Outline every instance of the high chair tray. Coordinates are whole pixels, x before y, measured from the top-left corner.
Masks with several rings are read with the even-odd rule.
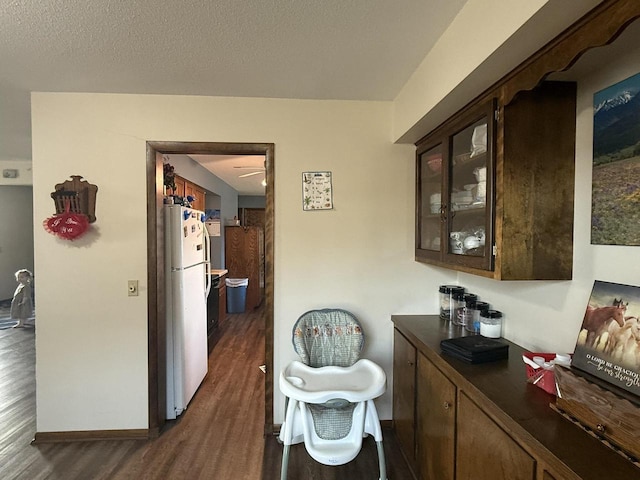
[[[298,361],[293,361],[281,372],[279,382],[280,389],[283,394],[290,398],[309,403],[323,403],[329,400],[339,398],[354,402],[360,402],[380,396],[386,390],[386,376],[381,367],[369,360],[361,359],[349,367],[343,367],[329,366],[316,368],[310,367]]]

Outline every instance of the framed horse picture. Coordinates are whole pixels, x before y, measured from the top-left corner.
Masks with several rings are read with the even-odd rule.
[[[595,281],[579,333],[571,366],[577,368],[633,394],[640,397],[640,323],[638,318],[640,314],[640,287],[600,281]]]

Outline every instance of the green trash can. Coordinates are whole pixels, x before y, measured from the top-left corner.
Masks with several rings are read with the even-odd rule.
[[[246,306],[246,294],[248,286],[248,278],[229,278],[225,279],[227,294],[227,313],[244,313]]]

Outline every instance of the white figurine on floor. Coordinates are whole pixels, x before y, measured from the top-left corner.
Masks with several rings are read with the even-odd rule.
[[[15,272],[15,276],[16,280],[19,284],[15,291],[11,304],[10,315],[11,319],[19,321],[13,328],[20,328],[24,326],[26,320],[31,316],[33,311],[32,294],[32,288],[31,286],[33,275],[29,270],[22,269]]]

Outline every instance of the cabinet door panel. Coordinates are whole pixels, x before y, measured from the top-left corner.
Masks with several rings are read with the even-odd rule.
[[[219,322],[221,323],[226,320],[226,286],[225,284],[226,276],[221,278],[221,284],[218,291],[219,297]]]
[[[417,422],[416,442],[417,446],[418,469],[423,480],[454,480],[455,451],[456,387],[424,355],[419,353],[418,357],[416,410]]]
[[[176,175],[174,178],[174,182],[176,187],[174,190],[169,190],[167,193],[170,195],[185,196],[185,179]]]
[[[262,300],[262,288],[261,273],[264,262],[264,236],[262,230],[258,227],[247,227],[225,226],[225,264],[228,271],[228,278],[248,278],[248,284],[246,294],[246,310],[250,311],[259,306]]]
[[[495,145],[495,101],[489,101],[475,107],[454,122],[438,129],[428,137],[416,145],[416,259],[420,261],[444,263],[448,265],[492,271],[493,267],[493,253]]]
[[[494,119],[495,102],[488,102],[468,114],[453,130],[449,138],[450,148],[446,174],[447,236],[448,241],[443,250],[447,262],[487,270],[493,270],[492,246],[493,242],[493,184],[495,160],[493,147],[495,134]]]
[[[417,170],[416,175],[417,181],[416,228],[416,254],[429,256],[435,259],[440,259],[443,241],[443,227],[445,218],[443,209],[442,192],[443,176],[442,172],[443,164],[443,149],[442,143],[434,146],[426,146],[424,152],[420,149],[418,153]]]
[[[394,329],[394,351],[393,410],[393,418],[396,435],[399,443],[412,466],[415,461],[415,433],[414,429],[415,413],[415,370],[416,350],[398,331]]]
[[[457,428],[457,456],[456,460],[457,480],[503,479],[516,480],[530,480],[534,478],[535,470],[535,460],[524,451],[518,444],[463,393],[459,394]]]

